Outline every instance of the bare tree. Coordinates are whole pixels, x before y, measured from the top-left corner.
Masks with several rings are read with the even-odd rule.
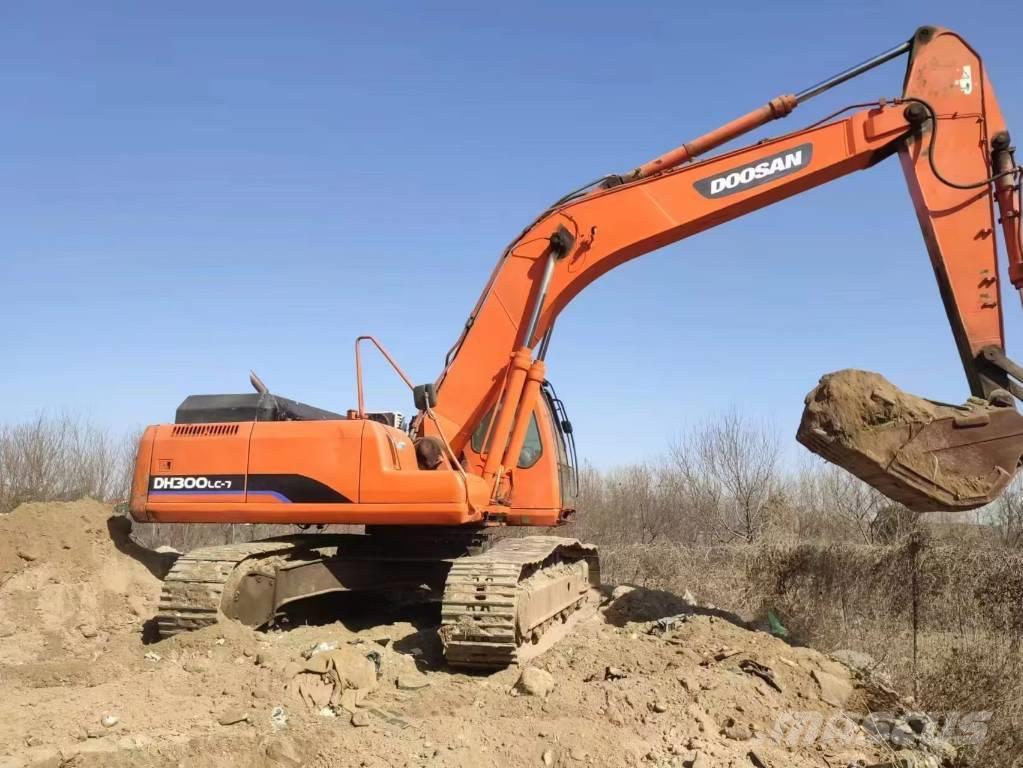
[[[117,477],[112,489],[117,499],[127,499],[130,495],[136,457],[143,432],[143,428],[136,428],[126,434],[120,443],[116,463]]]
[[[618,511],[613,518],[618,524],[612,529],[615,538],[627,537],[636,542],[648,544],[664,539],[668,539],[674,526],[673,509],[668,495],[660,485],[656,470],[649,465],[642,464],[613,469],[605,475],[605,494],[609,509]]]
[[[879,509],[877,514],[871,522],[870,528],[873,542],[888,544],[897,542],[920,530],[920,513],[915,512],[900,504],[889,502]]]
[[[585,464],[580,473],[580,494],[576,504],[580,514],[574,525],[573,535],[602,544],[642,543],[647,544],[662,542],[697,544],[707,538],[708,528],[705,506],[699,499],[702,486],[696,483],[696,478],[683,476],[671,461],[624,466],[601,472]]]
[[[719,537],[725,540],[755,541],[763,531],[769,511],[777,501],[781,491],[778,442],[776,436],[768,429],[749,422],[732,410],[676,442],[670,449],[670,455],[677,472],[679,482],[686,486],[686,493],[710,514]]]
[[[1006,546],[1017,548],[1023,546],[1023,480],[1017,475],[1008,488],[997,500],[988,507],[991,525],[998,534],[999,538]]]
[[[885,496],[847,471],[834,465],[816,462],[802,466],[795,480],[797,517],[802,538],[841,541],[854,538],[866,543],[872,543],[875,537],[872,522],[880,511],[892,503]]]
[[[7,511],[24,502],[31,501],[70,500],[88,496],[100,499],[111,499],[115,497],[123,475],[125,458],[108,432],[86,421],[65,414],[58,416],[40,415],[29,421],[17,425],[0,426],[0,512]]]

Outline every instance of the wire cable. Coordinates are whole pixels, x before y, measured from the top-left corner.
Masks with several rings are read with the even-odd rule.
[[[916,102],[922,105],[929,113],[932,124],[927,153],[930,167],[933,174],[940,182],[952,188],[963,190],[969,190],[984,187],[1005,176],[1016,175],[1020,174],[1020,167],[1014,164],[1012,168],[977,182],[963,184],[951,181],[941,174],[936,165],[934,150],[936,142],[938,118],[937,114],[933,107],[926,101],[917,97],[911,97],[904,102]]]
[[[850,104],[804,127],[801,131],[809,130],[824,124],[845,113],[854,109],[865,109],[871,107],[882,107],[887,104],[897,102],[897,100],[892,100],[882,99],[878,101]]]
[[[581,196],[593,187],[614,176],[614,174],[606,174],[566,194],[550,205],[545,213],[556,207],[577,197]]]

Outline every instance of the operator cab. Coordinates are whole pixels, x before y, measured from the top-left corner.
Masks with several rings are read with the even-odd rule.
[[[558,503],[562,510],[574,510],[575,499],[579,494],[578,465],[572,424],[568,418],[563,401],[558,397],[552,384],[545,380],[541,388],[542,397],[537,403],[528,423],[524,441],[514,470],[524,482],[533,473],[545,476],[549,473],[552,488],[555,470],[557,476],[558,498],[548,500],[548,504]],[[472,457],[472,464],[482,467],[482,455],[485,451],[484,442],[487,438],[494,412],[492,407],[477,426],[472,435],[469,446]],[[547,493],[548,482],[525,482],[520,488],[520,492]],[[525,506],[543,506],[542,502],[535,500],[517,501]],[[553,462],[544,458],[553,450]]]

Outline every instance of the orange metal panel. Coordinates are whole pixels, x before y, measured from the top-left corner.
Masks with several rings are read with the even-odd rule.
[[[362,441],[361,480],[360,502],[389,506],[420,503],[424,506],[423,525],[432,521],[424,508],[439,504],[461,505],[470,517],[480,518],[469,514],[466,499],[466,488],[459,473],[450,469],[422,470],[418,468],[411,439],[401,431],[370,421],[366,425]],[[489,501],[489,485],[477,476],[468,476],[470,501],[481,510]]]
[[[905,97],[919,100],[938,117],[936,129],[933,120],[924,123],[922,133],[911,140],[906,151],[899,154],[954,337],[974,394],[985,394],[975,371],[974,359],[984,346],[995,345],[1004,348],[1003,326],[993,204],[989,185],[981,183],[991,175],[990,156],[992,135],[1005,128],[997,111],[985,110],[985,103],[994,99],[980,59],[956,34],[941,30],[917,49],[907,77]],[[945,180],[957,185],[981,184],[967,190],[945,184]]]
[[[244,422],[222,425],[182,425],[166,424],[155,427],[149,472],[149,501],[170,496],[180,500],[208,501],[213,498],[228,499],[238,502],[244,502],[244,477],[248,460],[249,438],[253,428],[253,423]],[[197,478],[202,478],[202,488],[195,482]]]
[[[253,478],[257,476],[298,475],[320,483],[342,495],[352,502],[358,502],[360,498],[359,482],[363,431],[372,422],[353,420],[258,422],[253,425],[248,457],[249,501],[256,501],[252,497]]]
[[[139,522],[149,522],[146,507],[154,441],[158,430],[154,425],[146,428],[140,440],[136,455],[129,501],[129,510],[132,517]]]

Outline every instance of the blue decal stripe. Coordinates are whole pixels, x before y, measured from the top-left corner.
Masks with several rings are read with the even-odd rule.
[[[245,495],[246,491],[240,490],[236,491],[230,490],[187,490],[150,490],[148,495],[179,495],[183,494],[188,495],[220,495],[224,494],[239,495]],[[253,491],[251,490],[246,493],[251,496],[256,495],[266,495],[271,496],[285,503],[291,503],[291,500],[279,492],[267,490],[263,490]]]
[[[282,494],[276,491],[266,490],[249,490],[247,495],[267,495],[272,496],[285,503],[291,503],[291,500]]]

